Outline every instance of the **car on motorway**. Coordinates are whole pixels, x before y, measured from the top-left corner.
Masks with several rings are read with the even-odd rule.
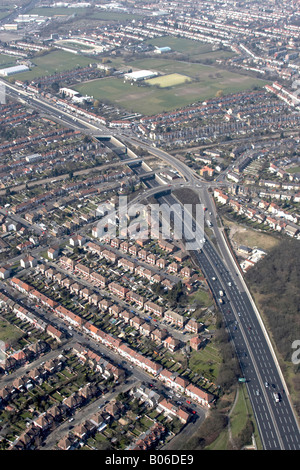
[[[259,390],[257,389],[255,393],[258,397],[260,394]]]
[[[265,385],[267,389],[269,386],[269,384],[266,380]]]

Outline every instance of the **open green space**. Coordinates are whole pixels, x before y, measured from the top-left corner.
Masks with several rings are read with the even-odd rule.
[[[189,361],[189,368],[194,372],[204,376],[212,381],[217,378],[219,369],[221,364],[221,357],[218,351],[212,344],[207,344],[205,348],[198,351],[192,351]]]
[[[23,333],[17,328],[13,325],[5,321],[0,320],[0,341],[11,344],[19,340],[23,335]]]
[[[5,11],[1,10],[3,11],[0,10],[0,20],[4,18],[9,15],[10,12],[9,11]]]
[[[90,58],[60,50],[51,52],[43,56],[35,58],[31,61],[36,65],[30,71],[18,74],[17,78],[20,80],[32,80],[36,78],[61,72],[63,71],[75,69],[79,67],[88,66],[91,62],[95,62],[95,59],[90,59]]]
[[[182,38],[171,36],[162,36],[164,37],[152,38],[145,41],[145,42],[154,46],[159,47],[170,47],[171,49],[170,53],[179,53],[184,54],[189,57],[193,61],[204,61],[208,59],[214,61],[214,60],[232,57],[237,54],[233,52],[222,48],[215,50],[211,44],[194,40]]]
[[[261,442],[251,405],[245,386],[244,385],[239,388],[237,398],[232,409],[230,420],[231,436],[233,440],[232,444],[239,446],[252,445],[252,441],[249,434],[249,442],[244,441],[245,438],[240,438],[245,431],[245,427],[247,422],[251,421],[254,428],[253,433],[256,447],[258,450],[262,450]],[[212,442],[209,446],[205,447],[205,450],[228,450],[230,445],[229,439],[228,426],[219,435],[216,440]]]
[[[73,87],[83,95],[87,95],[92,96],[96,99],[105,101],[124,108],[131,112],[137,112],[146,115],[155,114],[172,110],[187,106],[195,102],[204,100],[215,97],[218,91],[222,89],[223,95],[249,89],[256,86],[264,86],[266,81],[231,72],[212,66],[208,66],[179,61],[162,59],[145,59],[130,62],[130,66],[135,70],[140,70],[144,69],[156,71],[165,74],[181,74],[189,77],[194,80],[189,83],[184,83],[173,88],[165,88],[147,87],[136,84],[131,85],[130,83],[119,78],[109,78],[89,81]]]
[[[250,403],[247,393],[245,385],[241,385],[239,390],[237,400],[233,409],[230,420],[231,425],[231,429],[233,438],[238,436],[242,430],[245,424],[246,419],[252,409]]]
[[[253,248],[257,247],[262,249],[268,251],[279,244],[280,240],[274,236],[267,234],[262,233],[259,231],[254,230],[248,227],[244,227],[238,224],[231,221],[225,216],[223,219],[224,226],[229,229],[229,237],[235,248],[236,247],[243,245]]]
[[[94,47],[83,43],[74,41],[60,41],[60,45],[65,46],[63,47],[68,47],[75,50],[92,50],[93,48]]]
[[[15,66],[16,64],[16,57],[14,56],[15,57],[5,54],[0,54],[0,68],[3,68],[11,66]]]
[[[123,12],[116,12],[102,11],[97,9],[89,8],[48,7],[37,7],[31,10],[30,10],[29,14],[33,14],[37,15],[50,17],[59,16],[67,16],[76,15],[76,17],[87,17],[93,20],[110,21],[131,21],[134,19],[139,19],[144,17],[142,15],[122,13]]]
[[[161,47],[171,47],[171,52],[175,52],[184,53],[191,55],[206,53],[212,51],[212,45],[207,43],[192,40],[183,38],[179,38],[174,36],[161,36],[163,37],[152,38],[145,41],[145,43],[150,44],[154,46]]]
[[[12,11],[13,7],[10,3],[4,1],[4,3],[2,0],[0,7],[0,20],[4,18],[9,15]]]
[[[293,174],[294,173],[300,173],[300,166],[295,166],[287,169],[287,173]]]
[[[60,16],[69,16],[75,14],[81,16],[82,16],[86,15],[87,10],[86,8],[58,7],[36,7],[28,12],[28,14],[32,15],[36,15],[49,17]]]
[[[213,303],[212,298],[209,292],[202,289],[198,289],[195,293],[189,296],[189,304],[191,305],[195,304],[200,307],[208,307],[212,305]]]

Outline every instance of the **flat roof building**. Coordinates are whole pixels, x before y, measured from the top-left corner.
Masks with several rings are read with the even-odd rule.
[[[0,75],[3,76],[10,76],[15,74],[29,71],[29,69],[27,66],[23,65],[16,65],[18,66],[14,66],[6,68],[0,69]]]
[[[158,54],[169,52],[171,51],[171,48],[167,46],[163,47],[159,47],[155,46],[155,50],[154,52]]]
[[[136,81],[144,80],[152,78],[158,75],[157,72],[155,72],[147,70],[142,70],[134,72],[124,74],[125,79],[129,80]]]

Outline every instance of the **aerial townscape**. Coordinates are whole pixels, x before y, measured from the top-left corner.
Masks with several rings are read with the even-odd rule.
[[[1,0],[0,5],[0,450],[101,451],[112,459],[108,464],[143,465],[140,449],[152,456],[152,464],[176,464],[173,458],[192,458],[198,450],[300,450],[300,111],[300,0],[172,0],[68,0]]]

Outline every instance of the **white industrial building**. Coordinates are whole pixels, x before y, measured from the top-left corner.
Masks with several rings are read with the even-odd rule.
[[[16,65],[18,66],[14,66],[6,68],[0,69],[0,75],[3,76],[10,76],[15,74],[18,73],[26,72],[30,70],[29,67],[28,67],[24,65]]]
[[[155,48],[154,52],[158,54],[166,53],[167,52],[171,52],[171,48],[167,46],[163,47],[159,47],[155,46]]]
[[[12,30],[15,31],[19,29],[19,25],[16,23],[8,23],[3,25],[3,29],[8,31]]]
[[[143,80],[149,79],[154,77],[158,75],[158,73],[156,72],[151,71],[147,70],[141,70],[136,72],[126,73],[124,76],[126,80],[138,81]]]
[[[78,91],[68,88],[63,88],[65,87],[61,88],[60,87],[59,92],[60,94],[64,94],[67,97],[71,97],[72,99],[75,95],[76,96],[80,95]]]

